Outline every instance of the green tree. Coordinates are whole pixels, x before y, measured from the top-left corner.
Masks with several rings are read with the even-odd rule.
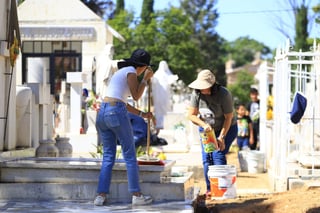
[[[152,18],[152,16],[154,12],[153,8],[154,2],[153,0],[143,0],[142,10],[141,15],[141,19],[143,23],[147,24],[151,22]]]
[[[250,76],[246,70],[243,70],[239,72],[237,76],[237,80],[235,84],[229,85],[228,84],[228,88],[232,94],[234,99],[235,104],[237,104],[241,103],[245,104],[249,103],[250,99],[250,91],[251,85],[255,83],[254,80],[254,78],[251,74]]]
[[[116,15],[113,20],[107,22],[126,38],[126,43],[121,43],[115,40],[116,58],[123,56],[128,57],[131,51],[139,47],[143,47],[151,53],[152,57],[152,63],[156,65],[162,60],[166,60],[174,73],[179,75],[183,82],[187,84],[194,80],[197,74],[196,71],[200,69],[208,68],[212,70],[217,74],[217,78],[220,83],[225,83],[225,77],[223,56],[225,53],[222,47],[224,40],[215,32],[214,28],[216,24],[215,18],[217,17],[216,10],[213,8],[214,4],[213,0],[207,2],[188,1],[184,1],[186,5],[185,9],[171,7],[167,9],[154,13],[152,7],[153,1],[143,1],[144,8],[141,17],[141,22],[139,23],[134,20],[129,20],[124,14]],[[129,31],[124,29],[125,25],[129,27]]]
[[[125,9],[125,4],[124,0],[117,0],[116,3],[115,15],[117,15],[122,11]]]
[[[312,8],[312,9],[315,15],[314,14],[315,20],[315,26],[319,28],[320,28],[320,3],[316,5]],[[316,39],[316,42],[319,43],[320,43],[320,36],[319,34],[316,38],[308,38],[307,41],[309,47],[313,45],[314,41],[314,39]]]
[[[291,23],[287,21],[283,21],[280,17],[277,17],[277,20],[275,24],[276,28],[280,32],[285,36],[290,39],[290,40],[294,45],[295,50],[308,50],[309,46],[308,44],[307,46],[309,33],[311,29],[314,22],[317,23],[319,17],[320,3],[316,4],[312,9],[314,12],[314,14],[310,13],[309,12],[311,8],[311,1],[305,0],[284,0],[279,2],[279,4],[283,3],[287,9],[287,5],[289,4],[292,10],[291,16],[290,17],[292,21]]]
[[[132,43],[134,48],[143,46],[149,51],[152,56],[152,62],[155,66],[155,70],[161,60],[166,60],[174,74],[178,74],[179,78],[186,82],[190,82],[193,77],[193,70],[197,69],[199,51],[192,39],[193,31],[192,25],[189,19],[186,19],[182,10],[173,7],[168,10],[160,11],[154,15],[158,18],[154,18],[148,23],[142,22],[138,25],[136,27],[133,34],[133,39]]]
[[[257,53],[260,53],[262,58],[267,59],[271,56],[271,52],[270,48],[265,45],[264,44],[257,41],[248,37],[240,37],[234,41],[225,43],[225,48],[231,58],[235,61],[235,65],[236,67],[244,65],[252,62],[255,58]]]
[[[143,48],[147,50],[152,56],[152,63],[155,63],[155,57],[157,53],[158,55],[158,50],[156,42],[157,41],[159,36],[160,36],[157,29],[157,23],[155,19],[151,19],[150,18],[149,23],[141,22],[136,26],[134,31],[133,32],[132,40],[132,44],[131,48],[134,49],[139,48]]]
[[[129,57],[132,51],[132,46],[133,40],[134,30],[131,26],[134,22],[134,13],[131,11],[122,10],[120,13],[115,15],[113,19],[107,21],[107,23],[111,26],[124,37],[126,41],[124,42],[117,40],[119,39],[114,39],[115,54],[114,57],[116,59],[120,59]]]
[[[217,81],[225,86],[226,81],[225,74],[225,68],[224,64],[223,57],[226,53],[223,46],[224,39],[220,37],[217,33],[215,29],[217,22],[218,14],[216,8],[215,9],[216,0],[181,0],[181,7],[185,12],[187,17],[191,20],[194,31],[194,39],[200,54],[199,60],[198,64],[200,69],[208,68],[213,71],[216,75]],[[194,79],[197,73],[193,69],[194,73]]]
[[[301,7],[297,7],[296,9],[295,26],[296,33],[295,34],[295,47],[294,47],[297,51],[301,49],[303,51],[307,51],[309,47],[307,43],[307,39],[309,35],[307,28],[308,24],[308,9],[305,5],[301,5]]]
[[[112,26],[122,35],[127,39],[125,43],[115,40],[114,43],[116,52],[115,53],[115,58],[121,58],[128,57],[133,50],[137,48],[145,48],[152,56],[152,62],[155,66],[154,69],[156,70],[158,65],[161,60],[166,60],[170,67],[173,73],[178,74],[179,78],[188,83],[194,80],[194,72],[199,66],[200,56],[199,49],[193,37],[193,26],[190,19],[186,19],[186,16],[182,9],[171,7],[171,8],[156,12],[153,16],[157,18],[152,18],[149,23],[142,22],[136,23],[132,13],[125,11],[115,16],[113,20],[109,20],[108,23]]]
[[[196,42],[193,36],[194,29],[192,23],[190,19],[186,18],[184,11],[178,8],[173,7],[168,10],[163,11],[158,14],[158,27],[159,31],[158,36],[155,42],[158,51],[156,55],[157,59],[157,63],[162,60],[166,60],[170,66],[171,70],[176,74],[178,74],[179,78],[183,80],[184,83],[190,83],[194,78],[194,71],[199,68],[200,64],[200,51]]]
[[[314,11],[315,15],[315,21],[319,26],[320,24],[320,3],[316,5],[311,9]]]

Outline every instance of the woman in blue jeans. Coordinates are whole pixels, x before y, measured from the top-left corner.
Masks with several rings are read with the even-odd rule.
[[[151,58],[148,52],[142,49],[137,49],[132,54],[130,58],[117,63],[119,70],[115,72],[110,81],[106,91],[103,95],[104,99],[99,111],[96,122],[98,132],[103,145],[103,157],[97,192],[98,194],[94,201],[94,205],[101,206],[106,202],[106,197],[109,192],[111,182],[112,172],[116,156],[117,140],[120,143],[127,170],[128,188],[129,192],[132,193],[132,205],[144,205],[152,202],[152,197],[141,194],[139,182],[139,170],[137,160],[132,127],[129,118],[128,111],[148,119],[153,117],[151,112],[145,113],[135,108],[127,103],[128,96],[132,96],[133,100],[138,100],[142,95],[147,83],[153,75],[153,71],[149,68]],[[143,80],[139,83],[138,76],[144,73]]]
[[[188,113],[188,117],[190,121],[199,126],[199,131],[214,131],[217,138],[218,146],[218,150],[208,153],[206,153],[202,145],[202,159],[207,188],[207,194],[210,194],[210,182],[207,174],[210,165],[226,165],[227,163],[226,156],[232,143],[237,135],[237,125],[232,95],[226,88],[216,83],[214,74],[209,70],[206,69],[199,72],[196,80],[189,84],[190,88],[194,89],[192,93]]]

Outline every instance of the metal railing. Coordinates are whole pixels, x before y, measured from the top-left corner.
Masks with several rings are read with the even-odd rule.
[[[297,52],[293,51],[288,40],[284,48],[278,48],[276,54],[274,62],[274,67],[268,67],[263,64],[260,68],[259,82],[261,114],[260,125],[260,137],[261,151],[266,152],[267,162],[271,164],[268,169],[270,169],[275,179],[282,180],[283,186],[277,186],[274,190],[281,191],[287,187],[286,180],[294,176],[299,178],[303,176],[316,177],[320,176],[317,167],[320,166],[320,70],[320,45],[315,42],[308,52]],[[290,119],[290,114],[294,97],[297,92],[303,93],[307,100],[307,106],[303,116],[298,124],[293,124]],[[267,105],[266,101],[269,95],[273,96],[274,103],[273,108],[273,119],[270,121],[266,120]],[[272,94],[270,94],[270,85],[272,85]],[[273,80],[269,81],[271,75]]]

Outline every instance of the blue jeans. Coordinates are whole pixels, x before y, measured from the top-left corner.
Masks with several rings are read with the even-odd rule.
[[[97,117],[96,124],[103,146],[103,158],[100,173],[98,186],[97,193],[109,193],[110,184],[111,184],[112,171],[115,161],[116,156],[117,140],[118,140],[120,144],[122,149],[122,153],[124,160],[126,164],[127,171],[128,187],[129,192],[140,192],[139,177],[139,168],[137,163],[135,146],[133,139],[133,132],[131,124],[128,116],[128,112],[126,108],[126,104],[121,102],[117,102],[116,104],[102,103],[100,110]]]
[[[241,150],[249,148],[249,137],[237,137],[237,143],[240,151]]]
[[[206,153],[204,150],[203,146],[201,144],[202,150],[202,159],[204,172],[204,176],[206,181],[207,191],[210,191],[210,181],[207,174],[209,169],[210,164],[211,165],[225,165],[227,164],[226,155],[229,151],[229,149],[232,143],[236,137],[238,132],[238,129],[237,124],[233,124],[235,125],[231,125],[229,130],[226,136],[225,137],[225,149],[222,151],[215,151],[211,153]],[[220,132],[220,129],[219,131],[215,131],[216,136],[219,136]],[[203,127],[199,127],[199,131],[201,128]]]

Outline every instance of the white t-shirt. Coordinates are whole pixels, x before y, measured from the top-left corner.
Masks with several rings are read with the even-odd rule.
[[[128,66],[130,67],[125,67],[115,72],[110,81],[107,89],[105,94],[106,94],[107,97],[114,98],[121,100],[126,103],[127,103],[128,96],[131,96],[131,93],[128,85],[127,78],[128,74],[131,73],[135,73],[136,75],[136,71],[134,67],[132,66]]]

